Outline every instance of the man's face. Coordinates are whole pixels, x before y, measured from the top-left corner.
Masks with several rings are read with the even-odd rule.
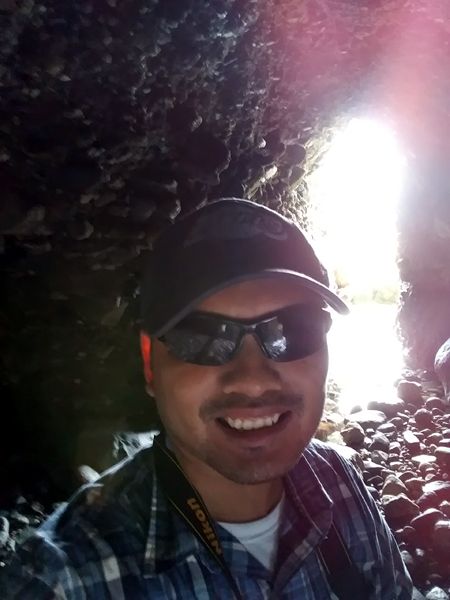
[[[253,336],[247,335],[243,340],[241,349],[230,362],[220,366],[202,366],[183,362],[171,355],[164,344],[156,339],[153,343],[152,362],[154,377],[151,388],[156,400],[158,411],[174,449],[191,461],[204,463],[228,479],[240,484],[255,484],[278,478],[293,467],[318,426],[324,403],[324,391],[328,362],[326,345],[314,354],[302,359],[290,362],[275,362],[265,357]],[[261,279],[233,285],[209,297],[199,304],[197,309],[238,319],[251,319],[297,303],[320,304],[319,297],[290,280]],[[258,425],[255,419],[277,418],[277,423],[258,429],[245,430],[232,428],[228,423],[250,426]]]

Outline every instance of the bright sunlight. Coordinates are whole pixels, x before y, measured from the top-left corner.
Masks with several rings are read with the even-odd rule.
[[[313,234],[321,257],[341,289],[341,293],[353,304],[349,317],[337,317],[330,333],[330,378],[341,390],[339,400],[340,409],[345,413],[355,405],[366,406],[369,401],[394,393],[393,382],[400,374],[402,366],[401,348],[394,329],[399,282],[396,260],[397,247],[396,228],[397,209],[406,170],[406,160],[392,131],[381,123],[370,119],[356,118],[349,121],[346,127],[337,133],[320,164],[308,181],[312,211]]]
[[[309,179],[310,195],[315,212],[312,218],[324,261],[331,267],[340,286],[347,287],[347,295],[351,297],[372,297],[375,291],[391,293],[396,291],[398,286],[398,274],[395,262],[396,252],[396,213],[405,171],[405,158],[395,137],[389,129],[374,120],[354,118],[334,138],[320,165]]]

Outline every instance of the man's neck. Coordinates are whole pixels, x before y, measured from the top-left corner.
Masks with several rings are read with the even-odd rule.
[[[212,518],[217,521],[233,523],[241,523],[254,521],[267,515],[276,505],[282,499],[283,485],[281,478],[258,484],[247,485],[237,483],[225,477],[204,463],[183,452],[169,444],[170,449],[174,452],[187,478],[200,494]]]
[[[253,485],[245,485],[228,482],[232,485],[223,486],[221,489],[218,484],[212,491],[208,486],[202,491],[197,487],[210,513],[214,520],[227,523],[245,523],[254,521],[262,518],[269,514],[282,498],[283,489],[281,479],[275,482]]]

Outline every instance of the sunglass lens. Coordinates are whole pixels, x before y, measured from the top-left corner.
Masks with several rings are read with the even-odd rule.
[[[268,356],[273,360],[280,362],[287,362],[307,357],[323,347],[329,326],[329,315],[320,309],[316,311],[305,307],[293,306],[283,310],[274,318],[258,326],[257,332]]]
[[[192,315],[164,335],[164,342],[172,354],[177,358],[185,362],[208,366],[218,366],[227,363],[236,351],[240,336],[240,327],[212,316],[200,315]]]

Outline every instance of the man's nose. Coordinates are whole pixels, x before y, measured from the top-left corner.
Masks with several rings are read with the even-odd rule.
[[[275,362],[267,358],[253,335],[246,335],[243,340],[240,348],[234,359],[224,366],[225,370],[222,375],[222,388],[224,393],[235,393],[256,398],[269,391],[280,391],[282,386],[281,378]]]

